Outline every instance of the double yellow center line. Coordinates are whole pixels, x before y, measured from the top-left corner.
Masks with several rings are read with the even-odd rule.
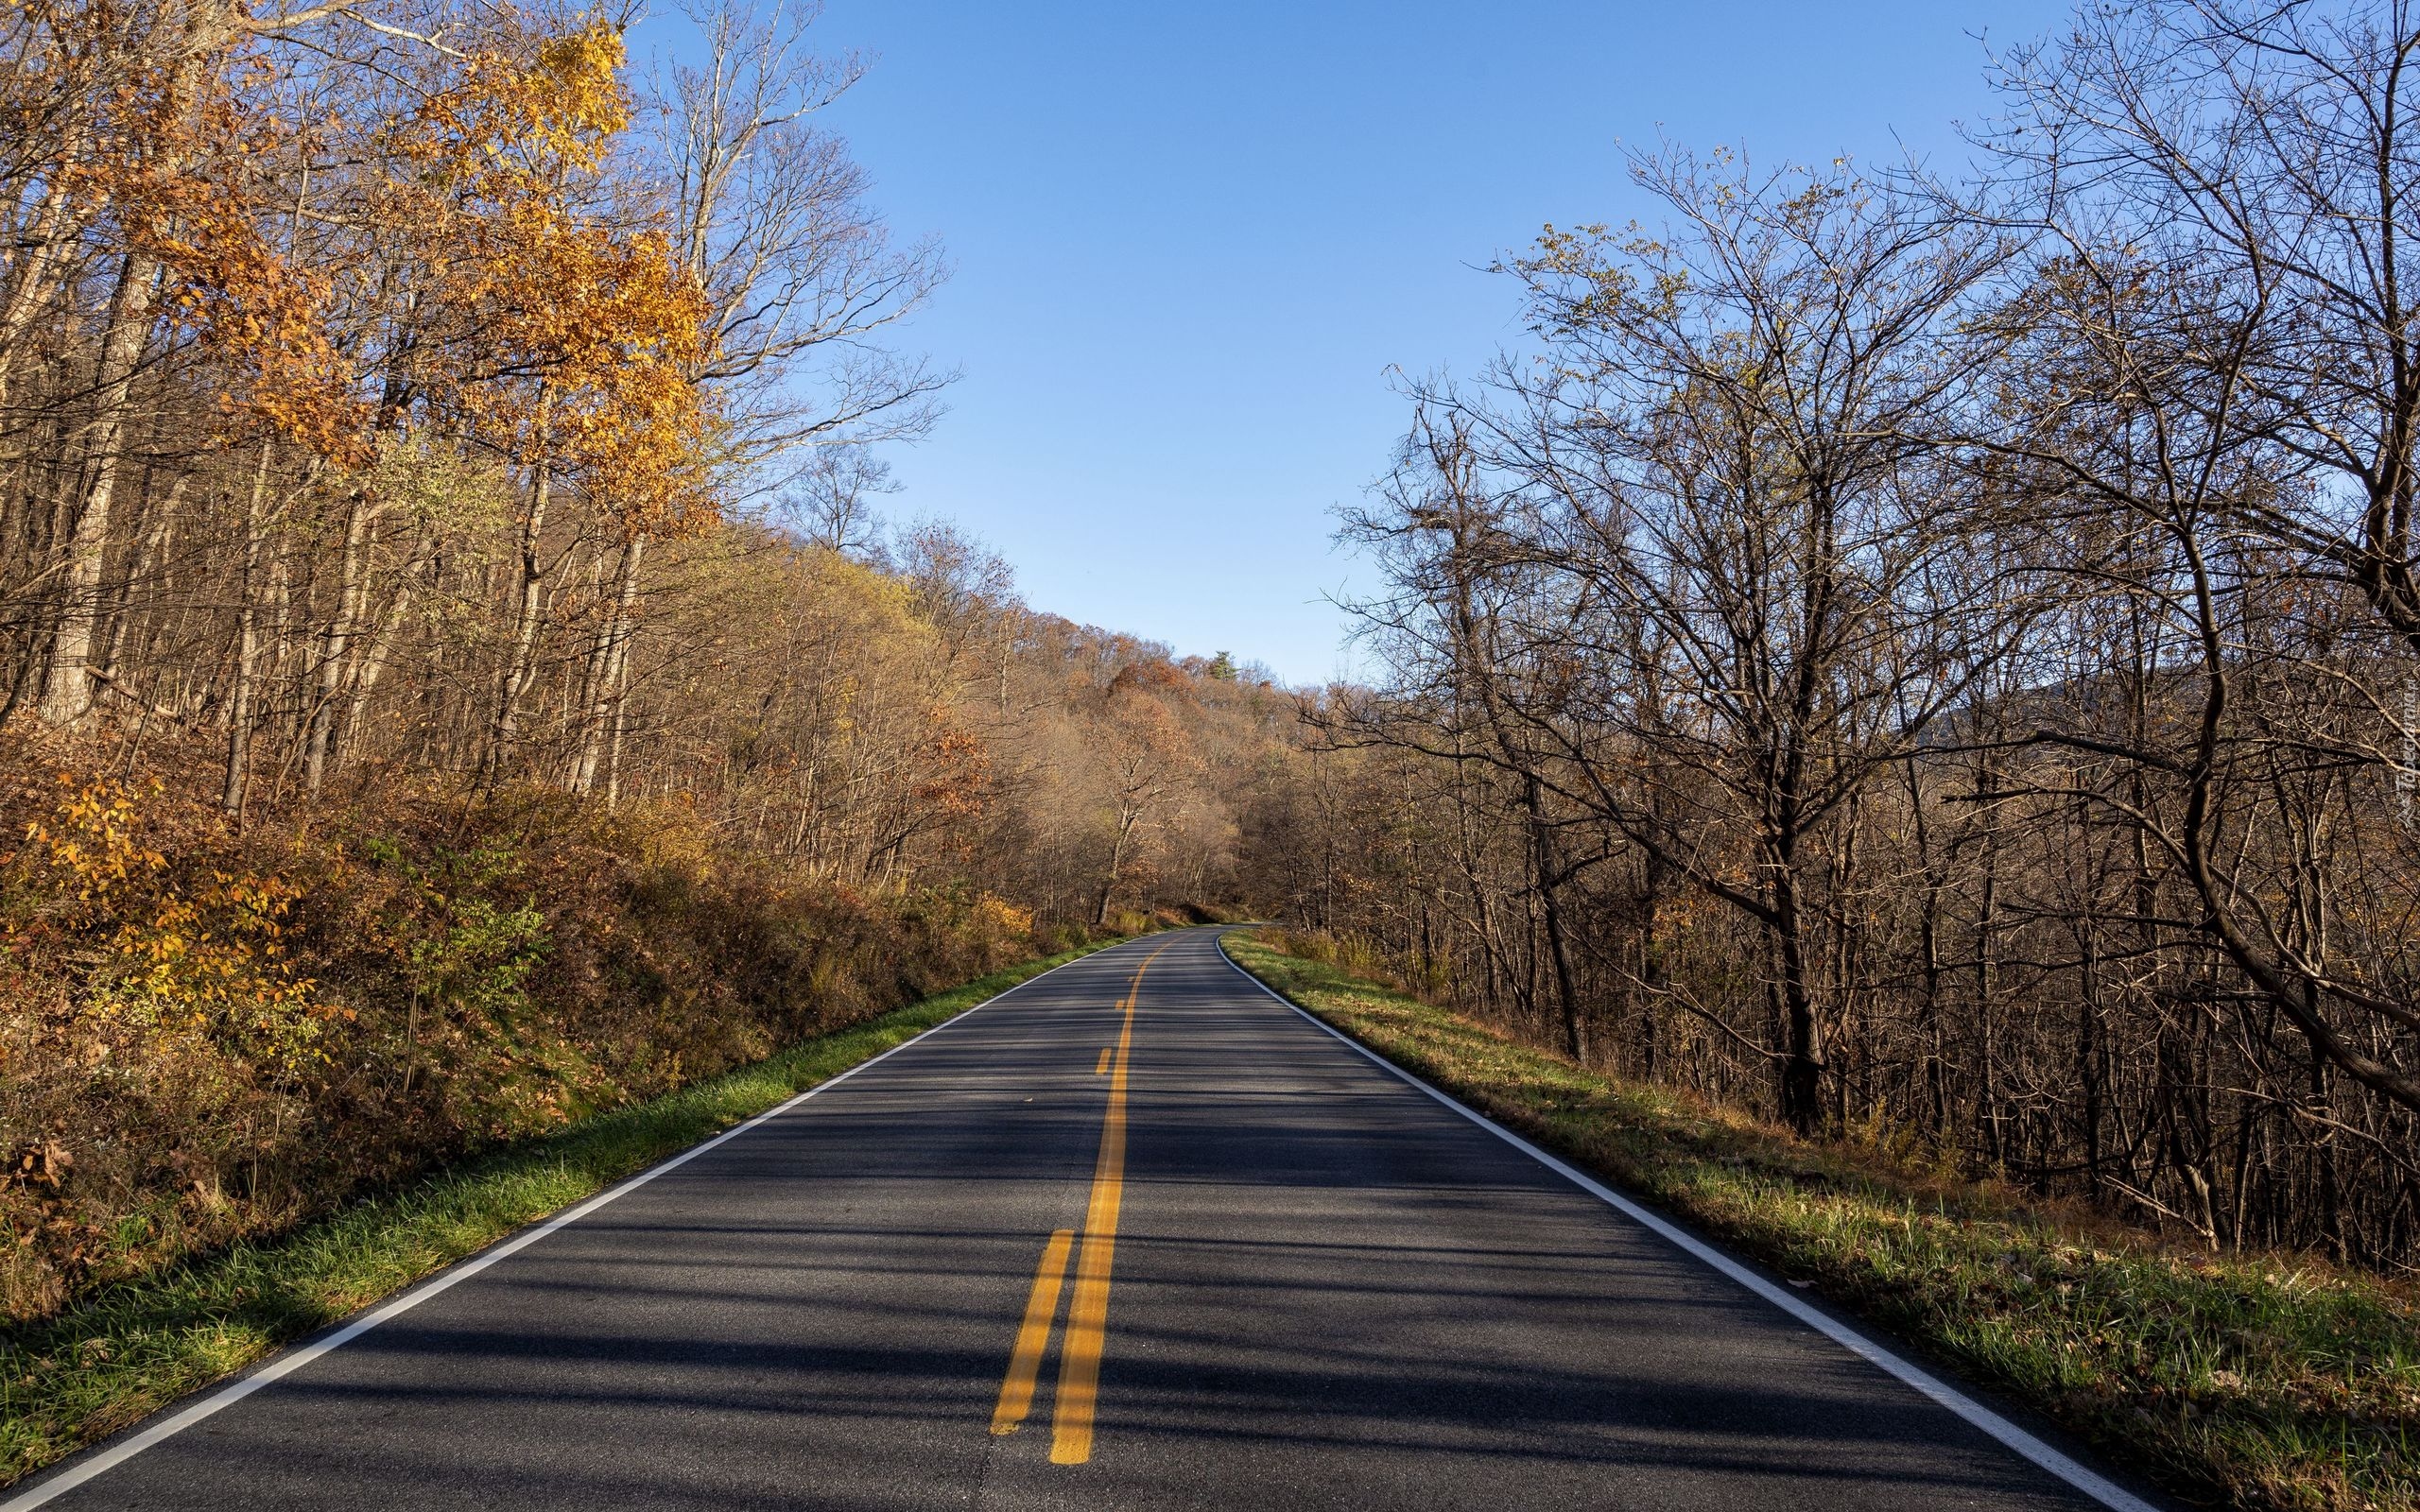
[[[1128,1079],[1134,1018],[1144,973],[1168,946],[1164,944],[1142,961],[1120,1005],[1120,1037],[1095,1070],[1109,1072],[1111,1084],[1096,1170],[1076,1263],[1076,1283],[1061,1356],[1061,1370],[1054,1402],[1051,1462],[1067,1466],[1089,1461],[1116,1232],[1122,1194]],[[991,1425],[994,1435],[1013,1434],[1028,1413],[1054,1321],[1075,1230],[1054,1230],[1044,1249]]]

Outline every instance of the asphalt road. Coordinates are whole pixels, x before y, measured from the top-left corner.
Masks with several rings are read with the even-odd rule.
[[[675,1508],[1392,1508],[2053,1509],[2100,1504],[1259,992],[1200,931],[1136,940],[1046,975],[544,1237],[48,1501],[58,1509]]]

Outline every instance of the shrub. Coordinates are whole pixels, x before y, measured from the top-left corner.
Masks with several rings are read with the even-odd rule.
[[[170,749],[147,775],[106,777],[77,749],[43,736],[0,750],[0,833],[25,841],[0,857],[0,1311],[14,1321],[43,1317],[95,1286],[244,1237],[283,1229],[365,1189],[386,1187],[471,1152],[545,1135],[577,1116],[662,1093],[1036,954],[1080,943],[1083,931],[1038,931],[1028,910],[966,886],[887,896],[798,879],[717,845],[707,826],[680,802],[604,808],[542,791],[471,798],[433,787],[367,791],[350,807],[262,816],[239,832],[181,773],[209,768]]]

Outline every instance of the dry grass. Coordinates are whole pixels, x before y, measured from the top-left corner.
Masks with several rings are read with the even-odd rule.
[[[2420,1508],[2420,1300],[2411,1288],[2289,1255],[2190,1255],[2074,1212],[2030,1205],[1993,1184],[1967,1182],[1848,1145],[1819,1145],[1656,1088],[1625,1084],[1513,1041],[1496,1030],[1325,962],[1288,953],[1286,936],[1228,934],[1229,953],[1263,981],[1369,1047],[1545,1146],[1615,1181],[2004,1394],[2034,1407],[2188,1500],[2240,1507],[2412,1512]]]

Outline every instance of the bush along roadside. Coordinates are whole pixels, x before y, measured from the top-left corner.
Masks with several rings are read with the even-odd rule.
[[[190,746],[109,762],[102,747],[29,731],[19,721],[0,743],[0,1327],[32,1327],[98,1292],[233,1244],[291,1231],[356,1198],[763,1059],[783,1047],[856,1025],[958,983],[1115,931],[1049,920],[971,884],[862,887],[734,845],[708,815],[675,798],[610,804],[527,787],[476,792],[399,782],[233,820],[208,788],[209,761]]]
[[[1602,1176],[2048,1418],[2188,1501],[2247,1508],[2402,1512],[2420,1510],[2420,1296],[2411,1284],[2342,1272],[2300,1255],[2188,1253],[2008,1192],[1844,1143],[1817,1144],[1669,1091],[1618,1081],[1512,1040],[1481,1023],[1329,965],[1321,940],[1262,931],[1223,936],[1229,954],[1264,983],[1371,1049],[1540,1144]]]
[[[606,1112],[388,1194],[365,1200],[274,1241],[243,1241],[203,1260],[95,1292],[43,1324],[19,1327],[0,1344],[0,1484],[21,1478],[234,1371],[550,1214],[889,1050],[1035,975],[1115,942],[1108,940],[1007,969],[842,1031],[807,1040],[764,1060],[647,1102]]]

